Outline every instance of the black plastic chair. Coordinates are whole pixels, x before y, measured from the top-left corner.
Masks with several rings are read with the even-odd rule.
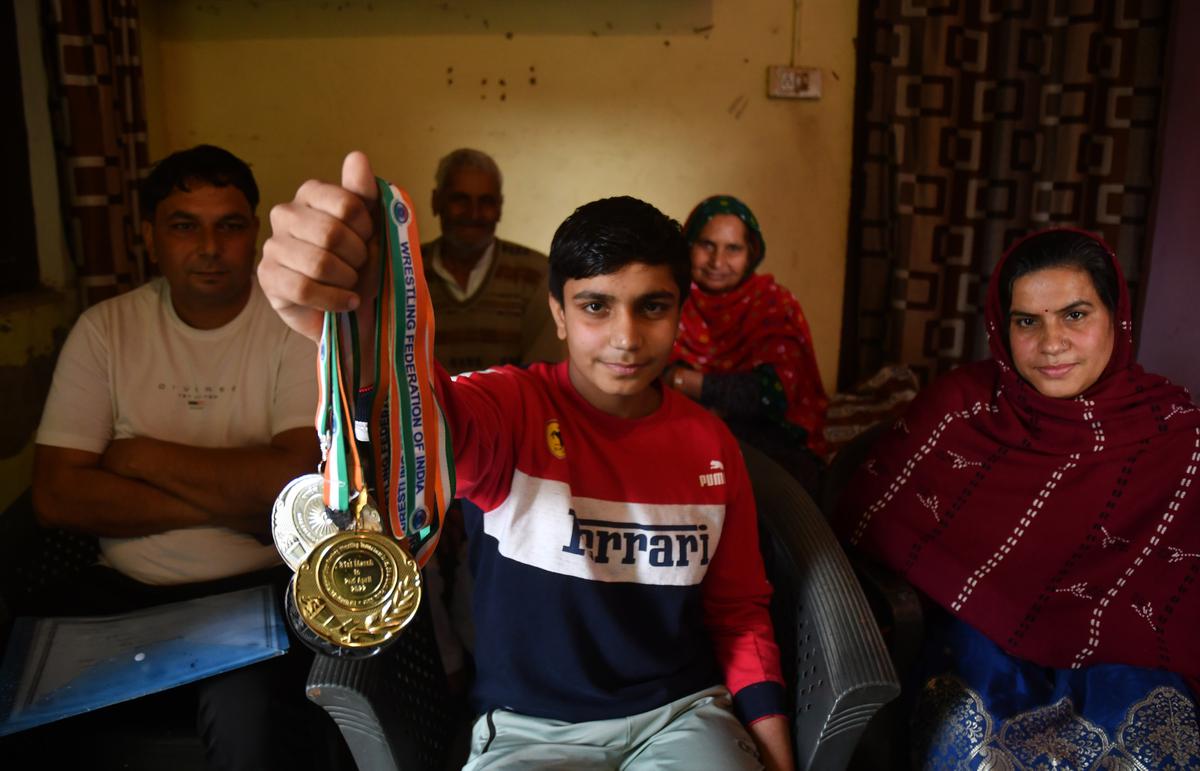
[[[794,747],[799,768],[835,771],[845,768],[869,719],[900,690],[889,656],[852,569],[819,509],[795,479],[762,453],[743,444],[743,451],[758,506],[764,561],[775,590],[771,608],[790,701]],[[448,714],[443,675],[427,614],[392,647],[372,659],[348,660],[319,655],[310,674],[308,693],[337,721],[361,771],[441,771],[446,765],[451,735],[459,728]]]
[[[924,638],[924,611],[920,593],[906,581],[887,568],[852,552],[850,560],[884,639],[895,670],[902,679],[912,670],[920,654]],[[908,716],[904,711],[901,699],[883,708],[868,727],[862,743],[851,764],[853,769],[903,769],[908,767]],[[831,522],[836,515],[840,498],[858,470],[870,457],[872,445],[891,427],[889,422],[877,424],[854,438],[834,458],[828,468],[822,493],[822,508]]]
[[[99,551],[98,540],[93,536],[42,527],[37,523],[32,504],[31,492],[27,489],[0,517],[0,626],[6,634],[11,619],[18,615],[36,615],[39,610],[39,597],[71,582],[76,575],[97,561]]]
[[[764,560],[775,591],[771,611],[792,707],[792,735],[798,769],[839,771],[846,767],[870,719],[881,707],[899,695],[900,686],[870,608],[847,559],[820,510],[796,480],[759,451],[745,444],[741,445],[757,503]]]
[[[441,771],[448,763],[451,741],[458,728],[458,718],[452,706],[427,604],[423,606],[415,618],[395,643],[375,656],[364,659],[346,659],[317,653],[308,678],[307,691],[309,699],[324,708],[338,725],[360,771],[379,771],[390,769]]]
[[[917,658],[922,643],[924,619],[920,595],[912,586],[886,568],[851,553],[850,558],[878,623],[882,630],[897,671],[903,676]],[[858,435],[837,454],[828,467],[822,492],[822,509],[829,520],[833,521],[842,494],[859,468],[868,460],[873,445],[884,432],[890,428],[890,424],[880,423]]]

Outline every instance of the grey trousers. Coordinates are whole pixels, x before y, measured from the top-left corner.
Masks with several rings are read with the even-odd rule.
[[[755,744],[731,710],[732,699],[723,685],[693,694],[654,710],[625,718],[576,723],[530,717],[509,711],[494,710],[479,717],[472,729],[470,757],[463,771],[494,771],[500,769],[572,770],[691,771],[710,769],[725,771],[760,771],[762,767]]]

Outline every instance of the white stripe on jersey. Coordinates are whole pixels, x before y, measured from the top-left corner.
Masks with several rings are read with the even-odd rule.
[[[700,584],[718,544],[725,511],[723,504],[670,505],[618,502],[571,496],[567,483],[533,477],[516,470],[508,499],[497,508],[483,515],[484,531],[498,540],[501,556],[557,574],[604,582],[629,582],[647,585],[686,586]]]

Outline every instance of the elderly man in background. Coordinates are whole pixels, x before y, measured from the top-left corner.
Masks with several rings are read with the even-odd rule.
[[[495,233],[503,208],[502,175],[493,158],[480,151],[463,147],[448,154],[438,164],[431,205],[441,227],[441,237],[422,245],[426,276],[437,319],[435,357],[453,374],[501,364],[561,359],[562,354],[548,309],[547,259],[544,254],[496,237]]]

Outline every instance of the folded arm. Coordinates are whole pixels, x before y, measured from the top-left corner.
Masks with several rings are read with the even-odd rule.
[[[35,451],[34,475],[32,488],[34,507],[42,525],[84,532],[106,537],[133,537],[153,534],[180,528],[219,524],[213,514],[149,484],[108,471],[102,467],[102,455],[85,451],[37,444]]]
[[[235,448],[201,448],[141,437],[113,441],[103,454],[43,445],[37,445],[33,489],[35,507],[43,524],[110,537],[131,537],[196,526],[221,526],[249,533],[264,533],[269,529],[268,513],[278,491],[292,478],[316,468],[319,452],[312,429],[298,428],[275,435],[269,445]]]
[[[280,490],[293,478],[316,470],[319,460],[319,449],[314,430],[310,428],[296,428],[276,434],[267,445],[225,448],[198,447],[142,437],[113,441],[105,451],[102,462],[103,468],[124,477],[148,484],[203,510],[219,512],[225,526],[251,533],[267,532],[268,527],[267,514]]]

